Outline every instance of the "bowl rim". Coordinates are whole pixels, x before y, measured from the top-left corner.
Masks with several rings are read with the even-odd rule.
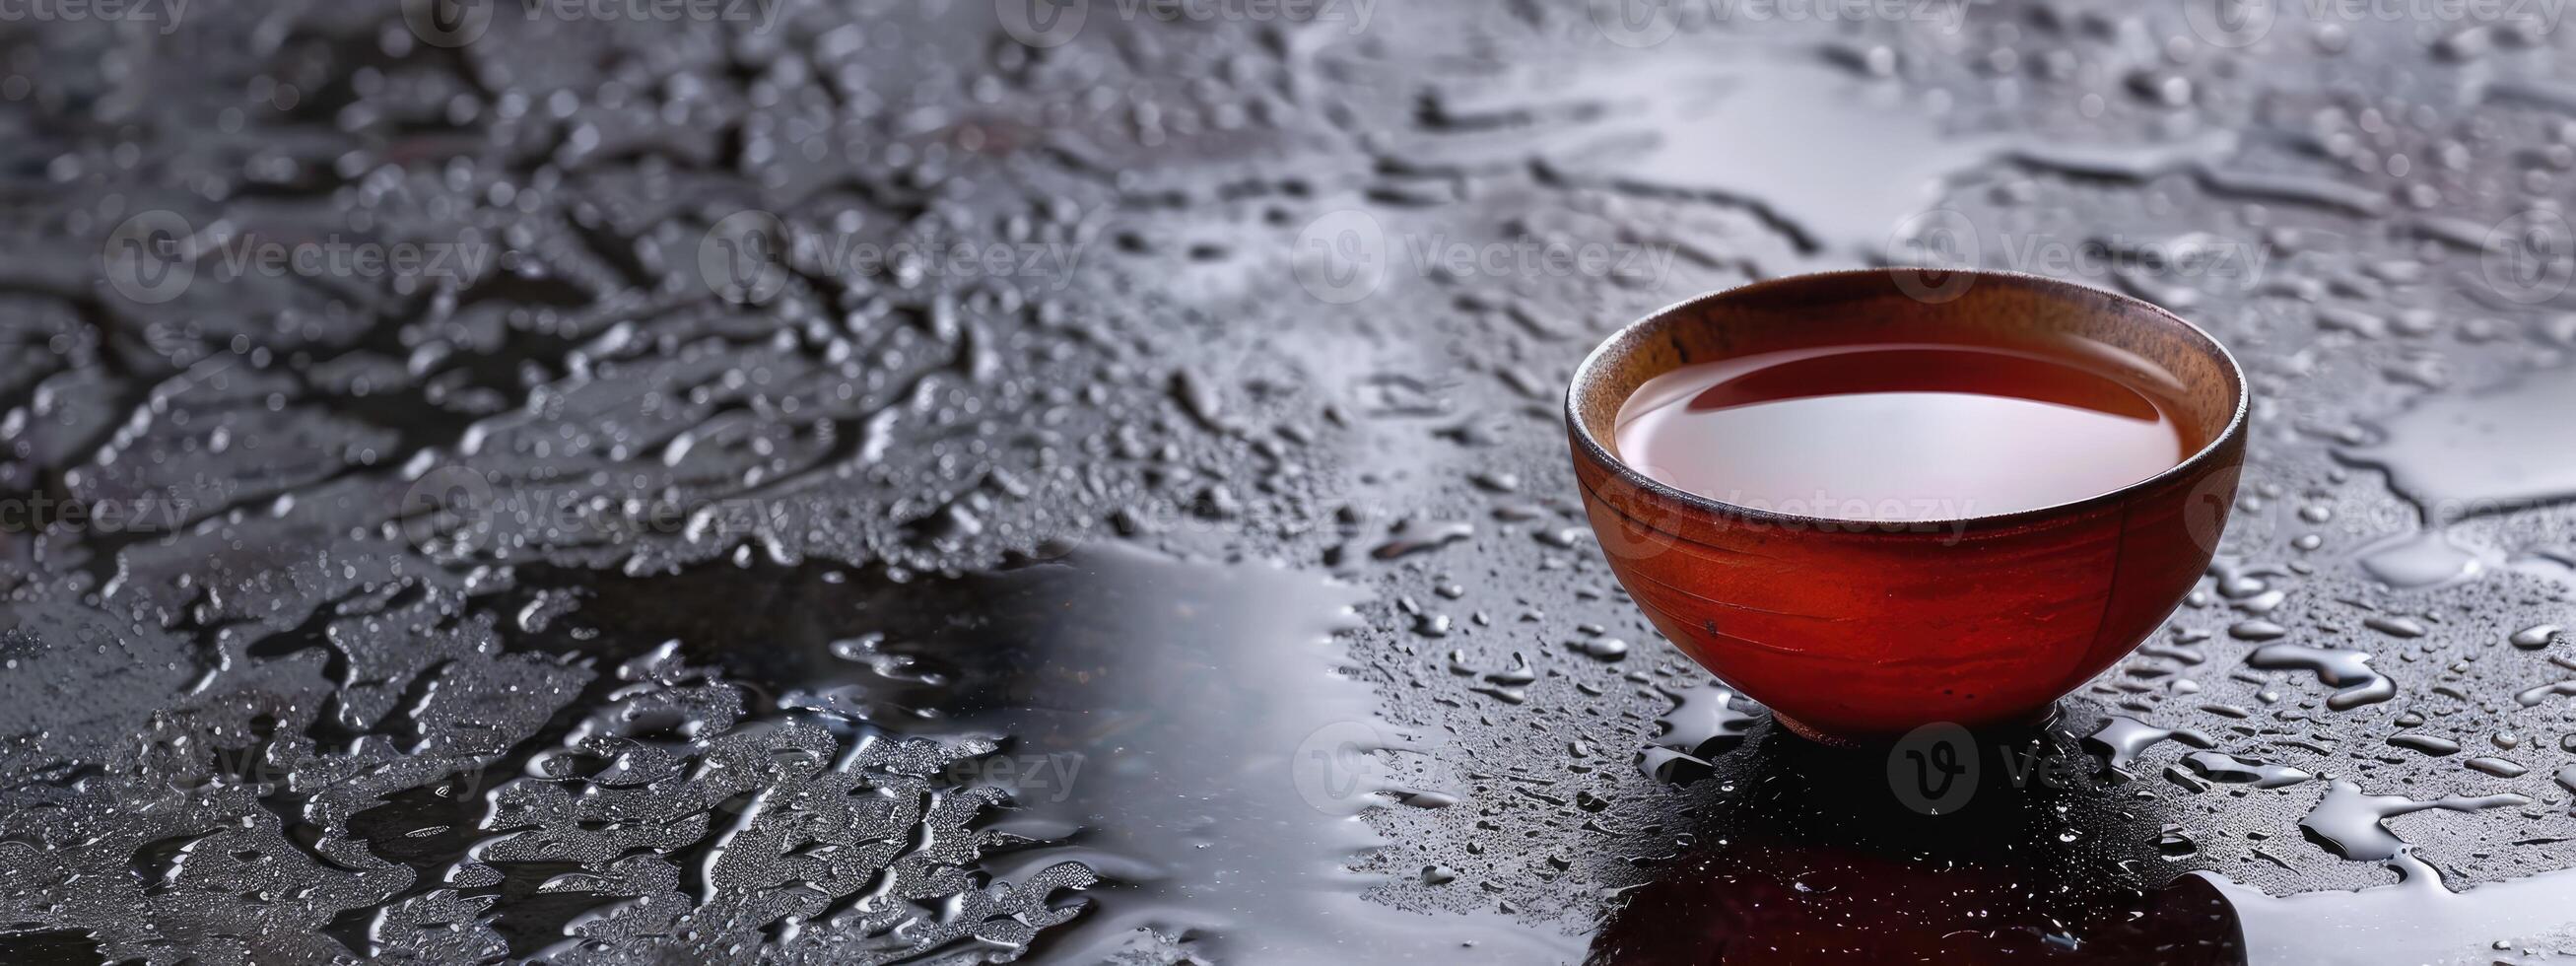
[[[1932,268],[1897,266],[1804,272],[1767,278],[1687,297],[1643,315],[1601,340],[1573,370],[1562,407],[1568,430],[1579,452],[1623,481],[1626,485],[1719,517],[1785,527],[1843,528],[1880,521],[1792,514],[1737,505],[1675,487],[1641,473],[1597,439],[1578,413],[1577,396],[1583,387],[1597,378],[1609,359],[1644,341],[1639,334],[1701,304],[1738,297],[1764,288],[1823,284]],[[2035,289],[2069,290],[2126,304],[2178,327],[2189,338],[2196,339],[2223,362],[2236,403],[2226,425],[2199,450],[2157,474],[2105,492],[2057,504],[1993,514],[1902,521],[1908,525],[1950,531],[2003,529],[2074,517],[2121,502],[2134,494],[2190,477],[2244,437],[2250,409],[2250,388],[2240,363],[2221,341],[2180,315],[2144,299],[2081,282],[2016,271],[1980,269],[1938,269],[1989,281]]]

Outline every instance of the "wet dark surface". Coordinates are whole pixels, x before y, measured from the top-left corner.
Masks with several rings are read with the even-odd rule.
[[[1280,17],[1091,5],[1079,22],[986,5],[781,3],[691,19],[506,3],[454,22],[380,4],[187,5],[179,22],[0,20],[0,783],[0,959],[15,962],[910,961],[2543,962],[2576,945],[2576,639],[2576,423],[2569,172],[2576,169],[2576,76],[2553,10],[2385,17],[2286,4],[2250,22],[2184,4],[1928,4],[1914,20],[1611,15],[1536,3],[1351,3]],[[1684,295],[1759,277],[1894,258],[2041,271],[2145,295],[2198,321],[2240,354],[2257,395],[2246,490],[2213,573],[2155,640],[2071,698],[2051,729],[1858,754],[1786,735],[1655,639],[1609,579],[1571,498],[1557,396],[1571,364],[1612,327]]]

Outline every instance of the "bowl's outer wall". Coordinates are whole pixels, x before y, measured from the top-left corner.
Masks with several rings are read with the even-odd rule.
[[[1656,627],[1696,661],[1748,696],[1814,730],[1849,737],[1883,737],[1942,720],[1971,726],[2026,721],[2130,651],[2160,624],[2204,572],[2212,557],[2216,531],[2233,499],[2244,450],[2241,434],[2188,473],[2081,515],[2002,530],[1839,532],[1707,517],[1695,518],[1698,540],[1673,536],[1674,517],[1692,513],[1642,494],[1578,450],[1575,457],[1587,512],[1615,574]]]
[[[2234,497],[2245,446],[2241,377],[2213,341],[2153,306],[2066,283],[2020,276],[1988,276],[1951,310],[1967,310],[1977,341],[1988,341],[2002,315],[2080,316],[2192,382],[2183,405],[2213,441],[2207,450],[2142,485],[2061,507],[1997,517],[1907,525],[1903,530],[1754,514],[1643,485],[1584,440],[1586,419],[1596,440],[1610,423],[1599,408],[1616,397],[1584,379],[1629,386],[1681,357],[1706,356],[1694,343],[1757,351],[1784,338],[1814,337],[1830,320],[1790,335],[1717,329],[1780,327],[1779,302],[1827,314],[1838,299],[1885,310],[1886,271],[1785,278],[1677,305],[1605,343],[1604,352],[1629,354],[1587,367],[1569,396],[1568,430],[1585,509],[1612,571],[1660,631],[1723,681],[1810,730],[1850,738],[1890,737],[1927,723],[1996,724],[2029,720],[2133,649],[2165,619],[2206,570]],[[1944,306],[1899,303],[1861,326],[1920,328]],[[1915,317],[1888,322],[1888,310]]]

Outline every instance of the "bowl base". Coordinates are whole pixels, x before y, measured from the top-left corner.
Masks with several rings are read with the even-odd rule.
[[[1854,740],[1835,736],[1817,730],[1775,711],[1772,719],[1783,728],[1805,740],[1829,747],[1842,748],[1862,747],[1862,743]]]
[[[1884,736],[1874,739],[1861,739],[1838,735],[1814,728],[1774,709],[1771,716],[1778,725],[1801,738],[1817,744],[1835,748],[1859,748],[1891,743],[1899,736]],[[1971,727],[1971,732],[2000,728],[2018,731],[2025,729],[2044,729],[2056,722],[2060,709],[2057,701],[2051,703],[2021,719],[2006,724]]]

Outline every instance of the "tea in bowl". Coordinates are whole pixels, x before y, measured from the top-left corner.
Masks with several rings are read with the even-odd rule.
[[[1656,312],[1604,341],[1575,370],[1565,410],[1573,461],[1589,520],[1615,575],[1654,625],[1689,656],[1804,736],[1842,743],[1889,739],[1926,724],[2002,725],[2044,718],[2058,699],[2133,650],[2172,611],[2209,565],[2234,496],[2245,444],[2246,392],[2242,371],[2217,341],[2161,307],[2077,284],[2015,273],[1957,272],[1928,290],[1916,269],[1872,269],[1777,278],[1695,298]]]

